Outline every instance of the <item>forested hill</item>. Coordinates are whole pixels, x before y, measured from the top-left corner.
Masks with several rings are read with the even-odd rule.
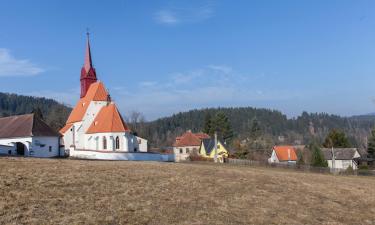
[[[62,104],[61,104],[54,100],[41,97],[26,96],[14,94],[2,93],[0,91],[0,117],[30,113],[34,111],[42,114],[43,118],[50,126],[56,130],[58,130],[63,126],[64,126],[68,116],[70,115],[71,108]]]
[[[176,136],[189,129],[195,132],[203,130],[207,114],[212,115],[222,112],[228,117],[232,127],[234,136],[233,138],[242,141],[249,138],[256,122],[261,134],[270,145],[279,144],[307,144],[313,140],[321,142],[332,128],[344,131],[349,138],[352,144],[357,147],[365,147],[370,130],[375,126],[375,116],[365,116],[343,117],[321,113],[304,113],[296,118],[288,119],[285,115],[278,111],[266,109],[261,109],[249,107],[239,107],[237,108],[213,108],[197,110],[193,110],[186,112],[178,113],[170,117],[163,118],[144,124],[140,130],[140,134],[148,138],[150,142],[153,146],[167,146],[172,144]]]
[[[138,123],[132,123],[132,118],[128,123],[139,135],[148,139],[151,146],[154,147],[171,146],[176,136],[180,135],[187,130],[191,130],[195,132],[203,131],[206,120],[208,115],[214,116],[221,112],[226,115],[233,130],[233,136],[232,140],[245,141],[251,139],[255,127],[262,139],[261,143],[267,147],[276,144],[307,144],[313,140],[322,141],[330,130],[334,128],[345,132],[352,144],[356,147],[364,147],[371,129],[375,126],[375,115],[344,117],[322,113],[304,113],[296,118],[288,119],[285,115],[278,111],[266,109],[261,109],[249,107],[237,107],[235,108],[213,108],[187,111],[175,114],[169,117],[161,118],[154,121]],[[43,119],[54,129],[58,130],[64,125],[71,110],[71,108],[51,99],[13,94],[0,93],[0,117],[14,115],[29,113],[33,111],[40,111],[44,118]]]

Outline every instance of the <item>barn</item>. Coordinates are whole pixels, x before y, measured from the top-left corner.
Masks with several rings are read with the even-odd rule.
[[[34,114],[26,114],[22,115],[12,116],[0,118],[0,154],[3,155],[22,156],[39,157],[54,157],[62,155],[59,148],[59,143],[60,135],[50,127],[42,120]]]

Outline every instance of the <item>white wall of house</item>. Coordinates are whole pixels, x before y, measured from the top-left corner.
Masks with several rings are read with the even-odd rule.
[[[352,160],[337,160],[336,158],[334,167],[337,169],[347,169],[350,165],[355,171],[357,168],[357,164]],[[329,169],[330,168],[333,168],[332,161],[333,160],[327,160],[328,164]]]
[[[22,143],[25,147],[24,152],[24,156],[37,157],[54,157],[59,156],[60,152],[59,145],[59,137],[20,137],[16,138],[10,138],[0,139],[0,145],[5,145],[9,147],[0,147],[0,154],[13,155],[17,155],[16,146],[16,142]]]
[[[275,150],[273,150],[271,156],[268,160],[269,163],[279,163],[279,161],[276,153]]]
[[[156,161],[173,162],[174,160],[174,154],[166,154],[138,152],[123,152],[101,151],[103,152],[88,150],[71,150],[71,155],[69,156],[73,157],[85,159],[109,160],[122,160],[143,161]]]
[[[173,147],[173,151],[175,156],[175,160],[176,162],[183,161],[187,160],[191,153],[194,151],[198,152],[200,147],[201,146],[184,146],[182,147]]]

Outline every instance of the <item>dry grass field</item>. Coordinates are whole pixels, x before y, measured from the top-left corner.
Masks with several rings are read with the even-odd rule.
[[[375,224],[375,179],[371,177],[349,177],[302,173],[285,170],[201,164],[178,164],[172,163],[87,161],[60,159],[0,158],[0,224],[7,224],[162,224],[310,224]]]

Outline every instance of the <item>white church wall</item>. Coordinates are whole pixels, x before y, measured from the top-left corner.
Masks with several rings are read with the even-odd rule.
[[[75,151],[71,151],[71,157],[79,158],[84,159],[108,160],[119,160],[142,161],[156,161],[173,162],[174,160],[174,154],[164,154],[154,153],[134,152],[102,151],[80,150],[73,150]]]
[[[137,139],[139,152],[147,152],[148,150],[148,141],[146,139],[136,136],[135,135],[136,139]]]

